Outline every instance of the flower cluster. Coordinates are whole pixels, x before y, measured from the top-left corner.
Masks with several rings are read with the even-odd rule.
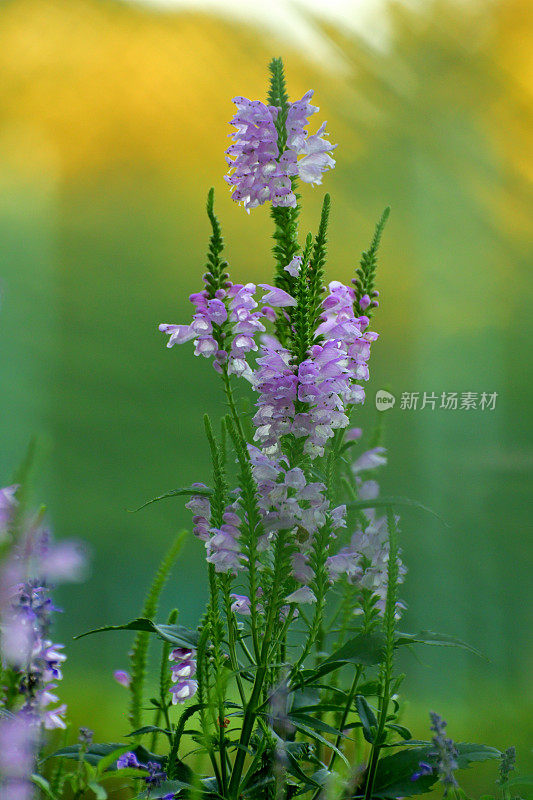
[[[374,597],[376,607],[382,615],[385,609],[388,581],[389,541],[388,525],[386,516],[378,516],[373,508],[368,508],[361,513],[357,527],[351,538],[350,544],[326,559],[330,579],[333,583],[344,577],[353,585],[370,591]],[[385,448],[376,447],[362,454],[352,466],[359,498],[363,500],[373,500],[379,496],[379,485],[375,479],[362,480],[361,473],[366,473],[386,463]],[[407,570],[402,562],[398,559],[398,582],[402,584]],[[396,605],[396,617],[400,617],[405,605],[399,600]]]
[[[62,678],[62,664],[67,658],[62,651],[63,645],[53,643],[50,634],[53,612],[57,610],[52,603],[50,592],[52,585],[61,581],[78,580],[81,576],[85,559],[80,547],[74,542],[53,543],[49,532],[39,521],[25,523],[25,526],[0,569],[0,618],[2,629],[2,654],[4,661],[19,674],[19,692],[23,699],[22,712],[47,728],[65,728],[63,717],[67,707],[63,704],[51,709],[49,705],[59,702],[54,691]]]
[[[117,761],[116,766],[118,770],[130,768],[144,770],[148,773],[144,778],[148,791],[155,789],[167,780],[167,774],[162,768],[160,763],[156,761],[148,761],[145,763],[140,762],[134,752],[130,751],[120,756]],[[170,792],[162,796],[158,795],[163,800],[172,800],[175,796],[175,792]]]
[[[205,543],[207,553],[206,562],[213,564],[216,572],[228,572],[235,573],[242,569],[245,558],[242,553],[239,541],[241,520],[236,511],[237,503],[228,505],[223,514],[223,522],[218,528],[211,525],[211,505],[208,497],[201,495],[193,495],[186,506],[193,514],[193,533]],[[205,484],[193,484],[194,488],[205,489]]]
[[[234,374],[252,381],[252,371],[246,360],[247,353],[258,349],[255,339],[256,334],[266,332],[261,317],[274,321],[276,314],[273,308],[295,305],[296,301],[287,293],[282,290],[267,284],[260,284],[264,294],[262,302],[267,304],[257,311],[258,303],[254,298],[257,288],[255,284],[233,284],[228,281],[225,289],[218,289],[212,299],[206,289],[198,293],[190,295],[190,300],[195,306],[196,311],[190,325],[160,324],[158,329],[169,336],[167,347],[193,340],[195,345],[195,356],[214,357],[214,367],[218,372],[222,372],[222,365],[227,365],[228,374]]]
[[[450,788],[456,788],[458,784],[453,771],[458,770],[458,753],[454,741],[446,736],[446,727],[447,723],[435,712],[430,712],[431,725],[430,728],[434,733],[432,741],[435,747],[436,765],[436,770],[440,780],[444,784],[445,790],[444,794],[446,795]]]
[[[320,110],[309,103],[314,91],[309,90],[300,101],[289,104],[286,115],[284,137],[287,146],[280,153],[278,128],[279,108],[241,97],[233,98],[238,110],[230,122],[237,130],[232,134],[234,142],[226,151],[226,159],[231,169],[224,178],[232,187],[232,200],[242,202],[247,212],[269,200],[276,207],[296,207],[296,201],[291,178],[297,176],[306,183],[321,184],[323,172],[336,166],[330,152],[336,147],[326,139],[325,122],[321,125],[316,134],[309,136],[307,129],[308,117]]]
[[[197,681],[193,679],[197,669],[196,658],[196,653],[194,650],[182,647],[177,647],[172,650],[169,656],[171,663],[171,674],[174,685],[170,689],[173,704],[182,704],[196,693],[198,686]]]
[[[377,334],[365,330],[368,325],[368,318],[363,316],[356,318],[354,312],[355,292],[337,281],[329,284],[329,295],[323,300],[321,322],[315,333],[317,342],[311,346],[307,356],[296,368],[292,353],[281,345],[275,337],[265,337],[261,356],[257,361],[259,367],[254,377],[254,387],[259,394],[254,422],[256,426],[255,440],[260,442],[266,453],[279,453],[281,436],[291,433],[298,438],[305,437],[304,452],[313,457],[324,455],[324,447],[336,430],[348,427],[349,418],[346,412],[348,406],[364,401],[364,390],[355,381],[369,379],[368,364],[371,342],[377,338]]]

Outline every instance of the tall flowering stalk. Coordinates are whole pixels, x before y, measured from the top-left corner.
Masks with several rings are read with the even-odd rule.
[[[131,675],[119,669],[114,677],[131,691],[131,743],[150,735],[152,750],[163,740],[168,746],[155,754],[139,744],[109,750],[101,762],[135,778],[135,797],[288,800],[295,796],[344,800],[402,797],[428,790],[440,778],[446,789],[456,789],[455,770],[471,761],[500,756],[493,748],[449,743],[440,717],[432,716],[433,741],[420,743],[398,721],[398,692],[403,676],[394,674],[397,648],[417,643],[459,643],[439,634],[400,634],[396,627],[405,607],[398,594],[406,573],[402,559],[397,502],[381,495],[377,477],[388,460],[379,425],[369,438],[355,425],[370,374],[371,349],[378,337],[369,324],[379,304],[376,283],[377,251],[389,211],[383,213],[369,248],[363,253],[350,284],[325,279],[331,196],[324,195],[317,233],[299,237],[300,191],[305,184],[319,185],[335,164],[323,122],[313,134],[309,124],[319,109],[311,103],[313,91],[294,101],[289,100],[281,59],[273,59],[267,102],[235,97],[233,142],[226,152],[231,197],[249,213],[268,203],[274,226],[274,273],[270,283],[232,282],[220,225],[214,209],[214,189],[208,193],[207,212],[211,227],[203,286],[189,297],[194,309],[188,321],[160,325],[170,347],[191,342],[196,355],[209,360],[220,379],[228,410],[217,429],[206,414],[204,424],[212,465],[211,481],[172,491],[163,496],[185,496],[193,534],[205,554],[208,589],[207,607],[195,631],[178,624],[175,610],[164,625],[154,621],[159,595],[177,551],[174,547],[162,562],[140,618],[118,628],[137,631],[131,658]],[[158,694],[148,702],[142,695],[151,634],[163,640]],[[185,762],[188,736],[209,765],[209,775]],[[10,488],[0,495],[0,521],[9,518],[17,494]],[[358,735],[365,749],[363,766],[355,768],[351,738]],[[61,660],[61,651],[46,642],[34,657]],[[243,413],[236,390],[253,397],[253,414]],[[153,709],[153,725],[141,727],[141,710]],[[74,755],[83,761],[85,744],[79,744]],[[511,769],[507,758],[502,775]]]
[[[369,511],[365,526],[353,535],[351,545],[341,546],[338,533],[347,527],[346,505],[335,504],[330,485],[318,476],[338,469],[331,461],[332,448],[339,450],[354,407],[364,401],[370,351],[377,334],[369,330],[368,306],[378,304],[358,295],[362,277],[354,279],[355,289],[336,281],[323,285],[330,201],[327,195],[316,240],[309,234],[301,251],[297,245],[273,284],[232,284],[225,262],[223,272],[219,267],[223,243],[210,192],[208,210],[213,228],[204,290],[190,296],[196,310],[191,323],[160,325],[161,331],[169,335],[168,347],[194,340],[195,354],[213,359],[214,368],[222,374],[231,414],[227,424],[240,466],[240,482],[230,503],[219,463],[215,470],[215,495],[193,495],[187,506],[192,510],[194,533],[204,542],[211,571],[211,617],[221,595],[229,596],[227,627],[235,632],[233,616],[238,615],[251,632],[251,653],[237,633],[237,638],[256,669],[251,694],[245,706],[239,745],[230,776],[222,760],[218,771],[228,798],[240,795],[245,756],[255,724],[259,700],[276,674],[269,664],[286,656],[287,638],[305,605],[313,609],[305,641],[291,674],[295,682],[320,633],[330,589],[340,579],[366,587],[377,614],[385,612],[387,541],[386,527]],[[298,209],[295,180],[319,185],[324,171],[333,167],[332,146],[325,138],[325,123],[313,134],[308,133],[309,118],[319,110],[311,104],[312,91],[292,104],[286,96],[282,65],[273,61],[270,104],[235,97],[234,142],[227,151],[232,198],[248,211],[268,202],[287,213],[277,218],[275,236],[279,243],[284,226],[287,241],[295,233],[287,209]],[[257,397],[253,425],[253,445],[245,438],[229,376],[244,377]],[[210,632],[216,652],[216,622]],[[359,467],[355,464],[352,477],[357,484]]]

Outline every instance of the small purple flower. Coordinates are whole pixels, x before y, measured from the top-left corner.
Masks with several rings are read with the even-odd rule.
[[[298,277],[301,268],[302,260],[302,255],[296,255],[287,266],[284,267],[284,270],[290,274],[294,278]]]
[[[437,759],[436,768],[440,781],[445,785],[444,795],[446,796],[450,788],[456,788],[458,784],[453,771],[458,770],[458,754],[456,746],[452,739],[446,737],[446,729],[447,723],[435,712],[430,712],[431,725],[430,728],[435,734],[432,741],[435,746]]]
[[[195,694],[198,688],[198,683],[194,680],[183,680],[175,684],[170,690],[172,697],[172,704],[183,704]]]
[[[386,449],[383,447],[379,446],[365,452],[352,464],[352,472],[355,474],[368,470],[374,469],[380,466],[387,464]]]
[[[231,611],[243,615],[249,616],[251,613],[251,605],[250,600],[247,596],[231,593],[230,597],[233,601],[231,605]]]
[[[345,441],[358,441],[362,436],[363,432],[361,428],[355,427],[348,430],[345,435]]]
[[[370,295],[366,294],[359,299],[359,306],[363,312],[364,311],[365,311],[371,303]]]
[[[268,303],[273,307],[283,307],[296,306],[297,302],[289,293],[277,287],[272,286],[268,284],[258,284],[266,293],[262,299],[262,303]]]
[[[118,758],[116,765],[117,769],[132,768],[142,768],[145,766],[139,762],[135,753],[130,751],[123,754]]]
[[[419,762],[419,766],[418,771],[414,773],[411,777],[411,781],[417,781],[420,777],[430,775],[433,773],[433,769],[431,765],[425,762]]]
[[[285,599],[288,604],[294,604],[292,603],[303,604],[310,604],[314,603],[318,600],[309,586],[304,586],[292,592],[289,596],[288,595]]]
[[[11,486],[0,488],[0,541],[7,529],[12,518],[13,512],[17,505],[16,493],[19,487],[18,485],[11,485]]]
[[[147,777],[144,779],[148,787],[151,787],[155,788],[168,779],[166,772],[162,769],[160,764],[149,760],[145,766],[149,773]]]
[[[121,670],[116,670],[113,675],[114,678],[117,683],[126,688],[128,688],[131,682],[131,677],[129,673],[125,671]]]

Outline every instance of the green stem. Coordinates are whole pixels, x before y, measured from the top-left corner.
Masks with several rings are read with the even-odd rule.
[[[388,507],[387,512],[389,535],[389,555],[386,603],[384,617],[384,626],[386,641],[384,658],[381,671],[381,682],[382,686],[380,694],[381,698],[379,710],[378,728],[373,742],[367,776],[365,792],[365,800],[371,800],[373,791],[379,757],[385,738],[384,734],[390,699],[390,690],[393,672],[395,635],[395,618],[398,587],[398,548],[396,524],[392,509]]]
[[[268,671],[268,659],[271,648],[271,641],[279,607],[279,595],[281,590],[283,559],[277,558],[275,565],[274,578],[272,583],[269,606],[267,612],[267,620],[260,655],[259,663],[250,699],[245,710],[239,745],[232,772],[229,785],[229,797],[233,800],[238,800],[243,769],[247,750],[255,723],[257,709],[260,704],[263,687]],[[283,530],[278,532],[277,549],[282,551],[285,545],[285,540],[288,532]]]

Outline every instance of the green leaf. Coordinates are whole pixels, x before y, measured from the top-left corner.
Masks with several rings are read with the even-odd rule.
[[[343,753],[339,749],[320,734],[301,722],[293,718],[292,723],[296,729],[305,734],[310,738],[319,742],[335,752],[345,763],[349,767],[349,763]]]
[[[79,639],[92,634],[109,631],[122,630],[144,631],[154,633],[164,640],[169,642],[175,646],[186,647],[196,649],[198,642],[198,632],[190,630],[182,626],[174,625],[156,624],[152,620],[144,618],[137,618],[130,622],[122,625],[110,625],[88,631],[78,635],[74,638]]]
[[[404,726],[393,723],[387,723],[386,727],[394,731],[399,734],[402,738],[407,741],[412,739],[411,731]]]
[[[138,799],[150,798],[150,800],[157,800],[171,793],[177,794],[180,790],[185,789],[193,790],[192,785],[179,780],[174,780],[170,781],[165,781],[155,788],[151,787],[137,796]],[[197,787],[194,790],[200,794],[204,793],[201,788]]]
[[[97,775],[101,776],[107,768],[116,768],[116,761],[120,755],[130,750],[132,746],[124,745],[118,750],[109,752],[108,754],[101,757],[96,765]]]
[[[362,725],[364,738],[371,744],[374,743],[378,726],[378,722],[374,713],[367,701],[365,697],[361,695],[357,695],[355,699],[356,708]]]
[[[107,800],[108,795],[105,789],[100,784],[95,781],[91,781],[88,786],[95,795],[98,800]]]
[[[45,778],[40,775],[36,774],[31,774],[31,781],[51,800],[57,800],[56,795],[52,791],[51,787],[49,783]]]
[[[111,754],[115,757],[112,761],[119,757],[123,753],[129,751],[130,746],[122,743],[104,743],[102,744],[91,744],[85,753],[84,760],[91,765],[96,766],[105,757]],[[61,748],[50,755],[49,757],[60,757],[71,760],[79,760],[81,745],[76,744]]]
[[[209,497],[212,493],[212,489],[208,488],[178,488],[167,492],[164,494],[147,501],[137,508],[130,511],[130,513],[136,513],[151,504],[175,496],[200,496]]]
[[[395,506],[407,506],[417,508],[430,514],[439,520],[445,527],[450,527],[450,524],[445,520],[436,512],[432,509],[415,500],[400,496],[392,496],[366,500],[351,501],[346,504],[348,508],[355,509],[382,508],[389,508]]]
[[[474,762],[482,762],[491,759],[501,758],[501,752],[496,748],[486,745],[470,743],[457,743],[458,757],[458,762],[459,768],[465,768]]]
[[[533,785],[533,775],[527,775],[521,776],[517,775],[508,781],[508,786]]]
[[[158,733],[163,733],[168,736],[170,733],[170,731],[160,727],[153,725],[149,725],[140,728],[126,735],[126,738],[157,732]]]
[[[441,646],[458,647],[466,650],[487,661],[487,657],[467,643],[451,635],[439,633],[431,631],[422,631],[416,634],[402,633],[397,633],[396,646],[416,644],[423,644],[437,646]]]
[[[302,723],[314,729],[336,736],[344,736],[344,734],[340,731],[321,720],[300,712],[292,712],[288,714],[288,719],[296,725],[296,723]]]
[[[418,771],[420,761],[429,761],[429,754],[435,751],[432,745],[424,747],[418,747],[400,751],[379,760],[377,768],[373,794],[375,797],[388,798],[406,797],[425,793],[430,791],[437,778],[437,774],[422,775],[414,782],[411,777]]]
[[[344,644],[341,648],[336,651],[324,662],[318,667],[319,670],[327,665],[345,663],[350,663],[367,666],[371,666],[380,663],[383,655],[384,639],[383,635],[377,631],[372,633],[362,633],[357,635]]]
[[[424,746],[404,749],[383,758],[378,763],[374,791],[374,796],[382,798],[389,798],[406,797],[421,794],[428,792],[437,780],[437,774],[422,775],[416,781],[412,781],[412,775],[417,772],[420,761],[434,764],[435,758],[435,749],[433,743]],[[457,745],[459,768],[466,768],[472,763],[500,757],[500,750],[484,745],[461,743]]]
[[[293,754],[288,751],[285,751],[288,759],[287,772],[302,781],[306,785],[311,787],[320,788],[321,784],[317,783],[312,777],[306,775],[304,771],[302,770]]]

